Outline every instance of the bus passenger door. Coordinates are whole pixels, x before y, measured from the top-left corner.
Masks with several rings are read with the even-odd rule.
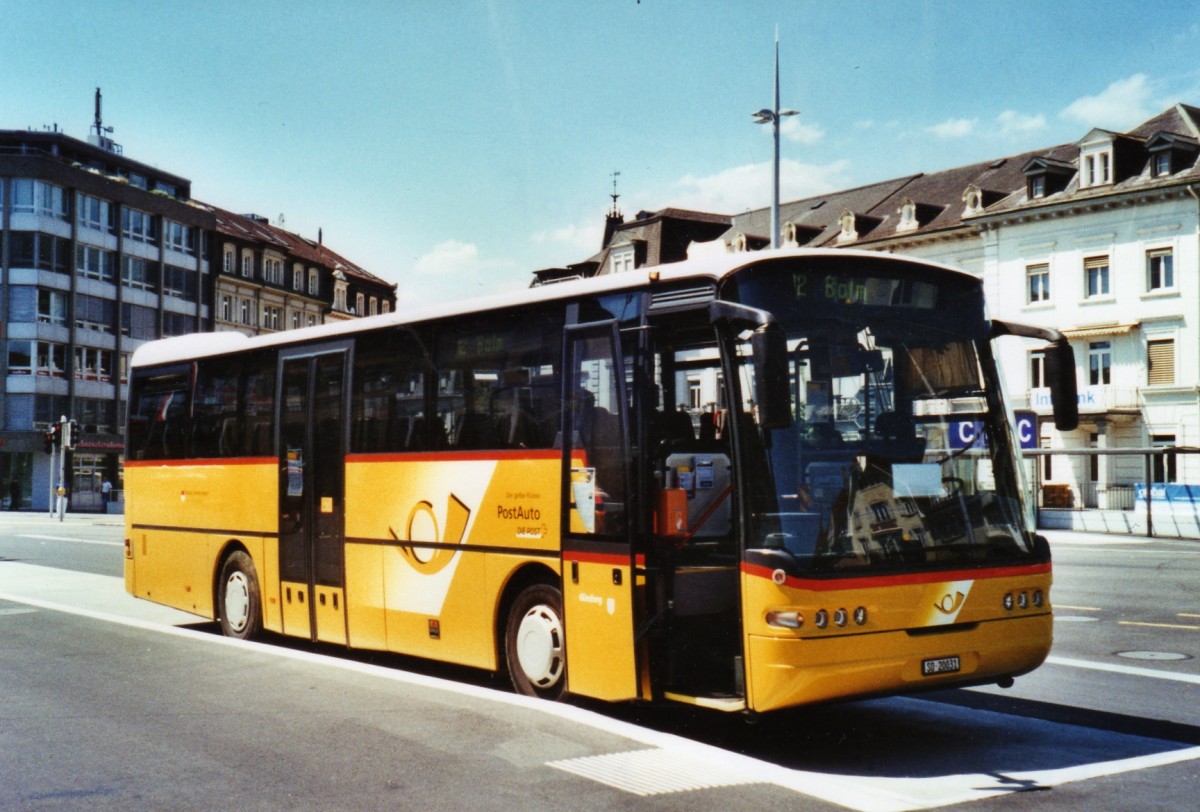
[[[280,464],[280,511],[279,542],[280,592],[284,633],[327,642],[346,643],[344,564],[344,462],[346,442],[346,397],[347,345],[327,345],[281,353],[279,398]]]
[[[640,697],[636,630],[640,579],[631,542],[632,521],[626,512],[628,496],[628,401],[625,391],[625,375],[616,321],[567,328],[563,432],[564,466],[563,508],[564,528],[562,548],[564,614],[568,688],[572,693],[610,701]]]

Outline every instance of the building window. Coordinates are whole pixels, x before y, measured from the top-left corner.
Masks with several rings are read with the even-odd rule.
[[[1110,295],[1109,264],[1108,256],[1100,256],[1085,259],[1084,263],[1085,283],[1085,294],[1086,298],[1104,297]]]
[[[292,289],[299,292],[303,290],[303,284],[304,278],[303,267],[298,263],[294,265],[292,277]]]
[[[1111,182],[1112,178],[1111,168],[1112,164],[1112,153],[1111,147],[1103,150],[1082,154],[1081,180],[1080,184],[1083,188],[1107,184]]]
[[[89,347],[76,346],[74,350],[74,376],[76,380],[88,380],[108,383],[112,381],[113,357],[113,351]]]
[[[282,283],[282,261],[278,259],[268,257],[263,260],[263,281],[269,284],[278,285]]]
[[[1110,341],[1089,342],[1088,354],[1089,364],[1089,385],[1106,385],[1111,383],[1112,354]]]
[[[263,309],[262,328],[275,331],[280,329],[282,318],[282,309],[276,306],[264,305]]]
[[[80,294],[76,296],[74,311],[74,320],[76,328],[82,330],[89,330],[105,333],[112,333],[115,320],[116,308],[116,301],[93,296]]]
[[[76,272],[79,277],[109,282],[114,281],[115,267],[115,256],[114,252],[95,247],[82,244],[78,244],[76,250]]]
[[[226,248],[223,255],[223,272],[231,275],[235,273],[234,262],[234,253],[232,249]]]
[[[308,280],[308,294],[314,296],[318,295],[319,287],[319,276],[317,271],[314,269],[309,271]]]
[[[1167,176],[1171,174],[1171,155],[1169,151],[1165,150],[1155,153],[1152,159],[1152,172],[1155,177]]]
[[[241,270],[241,275],[245,278],[250,278],[253,273],[253,256],[248,250],[242,253]]]
[[[355,301],[355,314],[362,317],[365,313],[365,303],[364,305],[365,298],[363,293],[357,293]]]
[[[135,209],[126,207],[122,209],[122,234],[127,238],[135,241],[149,244],[155,242],[157,235],[154,215]]]
[[[378,314],[378,301],[376,297],[371,297],[369,301],[369,315],[373,316]]]
[[[177,297],[187,301],[196,302],[198,293],[198,276],[195,271],[177,266],[166,265],[163,270],[162,289],[164,294]]]
[[[1046,378],[1045,361],[1045,354],[1042,350],[1029,353],[1029,385],[1031,389],[1043,388],[1049,385]]]
[[[1031,304],[1050,300],[1050,273],[1048,264],[1029,265],[1026,270],[1027,282],[1027,302]]]
[[[190,255],[195,255],[196,248],[195,241],[195,232],[192,227],[169,220],[164,220],[164,240],[167,248]]]
[[[1033,199],[1042,198],[1046,195],[1046,179],[1044,175],[1036,175],[1030,177],[1028,183],[1028,196]]]
[[[129,287],[147,290],[151,290],[157,287],[157,275],[155,271],[154,263],[143,258],[131,256],[122,256],[122,282]]]
[[[390,301],[384,300],[381,304],[381,312],[385,314],[390,313]]]
[[[233,319],[233,309],[232,296],[227,294],[222,294],[220,302],[220,320],[230,323]]]
[[[79,195],[77,219],[79,227],[101,231],[105,233],[115,233],[115,228],[112,204],[108,201],[87,195]]]
[[[63,188],[43,181],[18,178],[12,181],[12,213],[25,213],[51,217],[58,220],[69,221],[67,195]]]
[[[1176,287],[1173,272],[1173,253],[1171,249],[1161,249],[1147,252],[1147,289],[1151,291],[1169,289]]]
[[[611,255],[611,264],[610,269],[612,273],[617,273],[634,270],[634,250],[633,246],[628,246],[623,248],[614,250]]]
[[[1177,482],[1176,454],[1172,453],[1162,453],[1152,456],[1152,471],[1153,481],[1157,483],[1170,483]],[[1176,434],[1151,434],[1151,446],[1156,449],[1173,449],[1176,444]]]
[[[242,325],[247,326],[253,326],[253,311],[250,305],[250,300],[245,298],[238,299],[239,307],[239,320]]]
[[[38,289],[38,306],[37,319],[39,323],[62,325],[66,324],[67,299],[66,294],[57,291]]]
[[[1170,385],[1175,383],[1175,344],[1174,339],[1156,339],[1147,341],[1147,385]]]
[[[301,326],[301,315],[300,311],[295,311],[295,310],[291,312],[291,329],[299,329]]]

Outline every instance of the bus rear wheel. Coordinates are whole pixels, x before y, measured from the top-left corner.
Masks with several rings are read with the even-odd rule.
[[[253,561],[246,552],[239,550],[229,554],[222,567],[217,587],[218,616],[223,634],[236,639],[250,639],[258,635],[261,630],[262,619],[260,590]]]
[[[505,657],[510,678],[515,690],[520,694],[552,700],[562,699],[566,688],[566,659],[565,638],[562,619],[562,596],[559,590],[547,584],[534,584],[520,592],[510,608],[506,622],[505,645]]]

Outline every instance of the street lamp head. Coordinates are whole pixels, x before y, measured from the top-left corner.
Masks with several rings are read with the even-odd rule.
[[[778,115],[782,117],[787,116],[799,115],[799,111],[790,109],[779,110]]]
[[[760,124],[773,122],[775,119],[775,115],[770,109],[761,109],[751,115],[754,116],[755,122]]]

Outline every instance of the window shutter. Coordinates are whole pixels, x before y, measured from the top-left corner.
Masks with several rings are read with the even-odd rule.
[[[1175,356],[1173,339],[1147,341],[1148,357],[1147,384],[1152,385],[1174,384],[1175,380]]]

